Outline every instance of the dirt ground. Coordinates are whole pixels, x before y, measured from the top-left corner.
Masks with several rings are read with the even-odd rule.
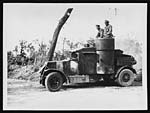
[[[23,80],[8,79],[7,93],[7,110],[99,110],[126,109],[130,110],[134,109],[138,110],[139,109],[145,109],[145,106],[144,91],[142,86],[141,83],[134,83],[134,86],[128,87],[111,86],[102,84],[103,83],[97,84],[88,84],[70,85],[66,85],[58,92],[50,92],[45,88],[37,82],[34,82]]]

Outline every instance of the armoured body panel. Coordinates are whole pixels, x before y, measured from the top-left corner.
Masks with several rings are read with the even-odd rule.
[[[114,39],[112,38],[102,38],[100,39],[96,39],[95,42],[96,47],[96,51],[99,56],[97,66],[97,73],[100,74],[110,74],[114,73]]]

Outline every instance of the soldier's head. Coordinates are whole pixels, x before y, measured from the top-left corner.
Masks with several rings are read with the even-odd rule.
[[[96,27],[99,31],[100,29],[100,25],[96,25]]]
[[[109,25],[109,21],[107,20],[105,20],[105,25],[108,26]]]

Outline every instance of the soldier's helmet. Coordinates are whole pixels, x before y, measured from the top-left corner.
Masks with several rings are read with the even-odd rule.
[[[107,20],[105,20],[105,23],[109,23],[109,21]]]
[[[96,25],[96,29],[97,27],[99,30],[100,26],[101,25]]]

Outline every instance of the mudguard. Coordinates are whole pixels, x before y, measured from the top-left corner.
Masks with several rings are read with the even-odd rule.
[[[137,74],[136,70],[131,67],[126,65],[127,66],[123,66],[117,70],[117,73],[115,74],[115,78],[117,78],[120,72],[124,69],[129,69],[135,74]]]
[[[64,82],[67,83],[69,82],[69,78],[64,74],[65,73],[59,70],[53,69],[46,69],[48,70],[44,70],[43,74],[41,75],[41,79],[44,80],[49,73],[53,72],[57,72],[61,74],[64,79]]]

